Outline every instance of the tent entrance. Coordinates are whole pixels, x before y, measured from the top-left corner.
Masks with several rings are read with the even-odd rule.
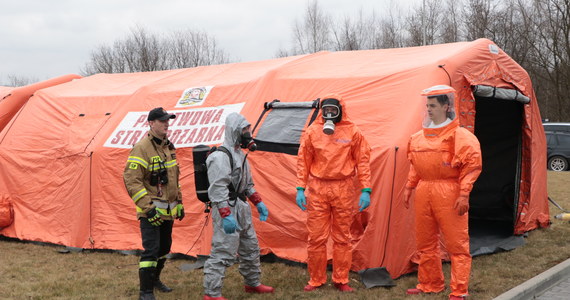
[[[476,108],[475,123],[475,133],[481,145],[483,166],[481,175],[476,182],[470,196],[470,205],[469,228],[471,251],[471,255],[478,255],[513,249],[525,243],[522,237],[513,235],[518,203],[520,175],[522,135],[522,125],[524,113],[524,103],[528,98],[513,90],[502,89],[484,86],[475,86],[474,91]]]

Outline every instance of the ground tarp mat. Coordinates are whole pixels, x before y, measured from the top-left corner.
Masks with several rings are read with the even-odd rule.
[[[512,250],[525,244],[524,238],[522,235],[518,236],[512,234],[512,224],[510,228],[506,223],[500,221],[476,220],[470,220],[469,226],[470,242],[470,252],[472,256],[482,255]]]
[[[389,287],[396,286],[396,284],[384,266],[379,268],[373,268],[357,271],[361,278],[362,283],[364,284],[366,288],[379,287]]]
[[[186,271],[197,269],[201,269],[203,268],[206,261],[209,257],[210,256],[204,255],[198,255],[197,259],[194,263],[190,264],[181,264],[179,267],[180,270],[185,272]]]

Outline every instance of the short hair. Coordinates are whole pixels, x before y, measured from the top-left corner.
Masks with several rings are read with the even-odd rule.
[[[441,94],[443,95],[439,95],[427,96],[428,99],[433,99],[433,98],[437,99],[438,103],[442,106],[446,104],[450,105],[449,97],[445,94]]]

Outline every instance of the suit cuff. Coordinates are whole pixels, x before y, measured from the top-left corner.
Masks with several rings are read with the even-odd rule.
[[[219,208],[218,210],[220,214],[221,217],[224,218],[230,215],[231,213],[230,208],[228,207],[222,207],[224,208]]]
[[[260,196],[258,192],[256,192],[254,193],[248,197],[251,202],[255,205],[256,205],[261,202],[262,202],[262,198]]]

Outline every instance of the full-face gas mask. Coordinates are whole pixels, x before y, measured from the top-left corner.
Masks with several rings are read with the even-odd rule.
[[[321,104],[322,115],[324,120],[323,132],[328,135],[334,134],[335,128],[335,123],[339,123],[342,117],[342,112],[341,108],[340,103],[337,99],[328,98],[323,100]]]
[[[257,146],[254,141],[250,132],[248,131],[244,133],[243,132],[240,138],[240,147],[244,149],[247,149],[251,151],[255,151],[257,148]]]

